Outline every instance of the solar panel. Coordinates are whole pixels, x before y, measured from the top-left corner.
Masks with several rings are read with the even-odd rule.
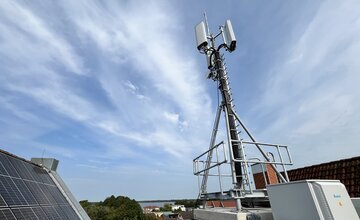
[[[7,205],[5,202],[5,201],[1,195],[0,196],[0,207],[6,207]]]
[[[20,220],[38,220],[37,216],[35,214],[30,207],[26,207],[24,208],[13,208],[12,211],[17,219]]]
[[[9,220],[16,220],[15,216],[13,214],[9,208],[5,209],[0,209],[0,219]]]
[[[13,165],[11,164],[8,158],[9,158],[9,156],[5,155],[1,153],[0,154],[0,160],[6,171],[9,175],[9,176],[14,177],[20,177]]]
[[[59,220],[61,219],[60,215],[56,212],[55,208],[51,206],[45,206],[47,207],[43,207],[43,209],[46,214],[49,218],[49,219],[54,220]]]
[[[25,183],[34,196],[38,204],[43,205],[50,204],[50,203],[43,191],[40,187],[39,184],[35,183],[36,182],[25,181]]]
[[[40,220],[45,220],[49,219],[46,215],[42,208],[40,207],[32,207],[32,210],[38,218]]]
[[[15,168],[22,179],[29,180],[34,180],[31,175],[26,168],[23,161],[20,160],[12,157],[8,157],[10,161],[10,162]]]
[[[68,219],[72,220],[70,219],[75,219],[77,218],[77,214],[75,212],[71,207],[70,205],[67,205],[63,206],[58,206],[64,211],[62,212],[67,214],[65,215],[69,218]]]
[[[8,176],[9,175],[6,170],[2,162],[0,162],[0,174]]]
[[[80,219],[77,214],[59,189],[46,170],[27,161],[17,158],[17,157],[0,152],[0,219],[9,220],[33,220],[76,220]]]
[[[37,205],[38,203],[34,197],[31,192],[25,184],[23,180],[21,179],[13,179],[14,184],[15,184],[26,201],[29,205]]]
[[[12,178],[4,176],[0,176],[0,185],[1,183],[0,193],[6,202],[9,206],[20,205],[28,205],[25,199],[20,192],[15,184],[12,180]]]

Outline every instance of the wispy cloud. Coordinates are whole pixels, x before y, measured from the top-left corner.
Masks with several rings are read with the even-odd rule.
[[[166,15],[165,11],[175,11],[164,2],[157,4],[152,3],[140,6],[136,3],[130,3],[119,6],[115,3],[104,4],[100,6],[95,3],[91,3],[78,1],[65,6],[70,13],[79,31],[79,35],[84,38],[90,37],[89,41],[97,44],[100,52],[106,54],[112,62],[120,57],[125,57],[121,63],[132,67],[121,70],[112,70],[108,73],[102,73],[98,76],[102,86],[107,92],[111,100],[128,119],[118,119],[131,126],[145,126],[139,131],[132,130],[126,131],[124,127],[118,124],[114,126],[105,126],[118,135],[135,141],[143,145],[162,146],[168,153],[190,148],[191,140],[185,142],[185,135],[179,132],[179,128],[172,124],[174,120],[163,120],[170,118],[162,115],[162,112],[178,111],[177,117],[182,118],[182,123],[187,125],[191,122],[190,128],[192,132],[207,124],[198,120],[202,117],[210,116],[210,102],[203,87],[198,85],[200,80],[197,76],[197,68],[191,59],[185,59],[186,55],[177,45],[177,35],[180,30],[175,26],[181,26],[175,15]],[[114,86],[114,79],[124,80],[125,88],[120,89],[118,84]],[[145,19],[132,15],[152,13],[152,16]],[[134,79],[134,75],[146,81],[140,81],[136,84],[128,79]],[[174,138],[175,142],[167,142],[167,137]],[[125,89],[129,91],[130,95],[125,96],[118,93],[126,93]],[[134,100],[131,94],[142,101]],[[104,122],[99,123],[103,128]],[[74,9],[78,13],[71,13]],[[179,146],[180,142],[185,145]],[[129,108],[133,108],[130,113]]]
[[[213,118],[212,106],[207,88],[197,63],[202,57],[195,52],[193,41],[187,42],[189,32],[200,18],[200,2],[190,6],[178,2],[156,1],[109,1],[105,2],[78,0],[80,1],[41,2],[11,1],[0,4],[0,115],[1,128],[0,137],[2,147],[14,153],[29,157],[46,149],[47,155],[63,158],[63,175],[81,198],[101,199],[111,193],[126,193],[130,191],[135,195],[150,198],[166,188],[170,193],[174,185],[185,190],[196,180],[191,177],[191,156],[206,148],[211,130]],[[250,6],[239,3],[241,10],[258,10],[256,20],[247,12],[232,21],[234,25],[247,21],[243,30],[239,29],[237,33],[243,45],[229,57],[231,73],[243,73],[232,75],[235,102],[243,102],[242,97],[254,99],[253,105],[239,106],[239,112],[250,112],[252,119],[245,117],[257,131],[254,135],[262,141],[283,143],[292,145],[296,164],[301,165],[360,153],[355,138],[360,131],[359,99],[360,93],[356,88],[360,79],[358,58],[360,49],[360,19],[356,0],[338,3],[324,2],[314,8],[312,2],[301,8],[302,13],[291,13],[299,8],[294,4],[284,4],[276,18],[285,22],[281,25],[266,26],[266,20],[279,10],[276,4],[271,8]],[[266,63],[266,74],[252,74],[254,82],[261,82],[261,88],[254,92],[251,83],[247,86],[248,78],[247,71],[259,63],[259,69]],[[150,179],[151,175],[159,177],[148,184],[156,191],[148,195],[139,195],[136,188],[145,176]],[[292,28],[296,34],[280,36],[281,45],[275,52],[266,48],[277,45],[271,37],[281,28]],[[105,191],[90,196],[85,186],[93,187],[100,183],[107,186]],[[131,181],[120,186],[113,183],[122,178],[125,173],[130,175]],[[262,43],[250,48],[247,44],[252,38]],[[260,37],[259,31],[270,31],[269,38]],[[234,61],[238,52],[244,65]],[[221,3],[210,3],[221,9],[226,6]],[[124,192],[117,191],[120,187],[132,189]],[[174,179],[168,177],[168,173],[174,173]],[[235,5],[231,10],[238,15]],[[323,155],[316,159],[311,154]],[[218,12],[212,19],[217,20]],[[239,95],[234,91],[244,91]],[[219,136],[225,136],[221,130]],[[182,178],[188,172],[187,179]]]
[[[177,10],[165,1],[142,4],[138,2],[120,2],[64,1],[52,6],[46,3],[30,5],[20,1],[5,2],[0,7],[0,41],[1,71],[0,82],[3,86],[1,90],[2,97],[16,97],[16,99],[2,98],[2,110],[13,118],[3,118],[3,122],[11,125],[6,129],[30,131],[19,136],[34,148],[47,148],[49,153],[66,158],[78,160],[78,168],[89,168],[96,169],[96,164],[84,162],[85,158],[95,161],[122,159],[123,162],[111,163],[106,166],[110,169],[124,163],[135,166],[135,162],[150,166],[158,161],[154,157],[164,157],[164,162],[176,160],[188,167],[194,146],[205,147],[210,122],[202,119],[211,117],[211,102],[206,90],[198,76],[198,68],[193,58],[193,51],[186,51],[179,45],[182,28],[182,22],[177,15]],[[4,137],[4,144],[11,145],[15,143],[11,136]],[[16,147],[20,151],[22,142],[19,138]],[[168,167],[181,170],[177,163]],[[151,14],[145,20],[140,14]],[[69,134],[81,135],[80,139]],[[40,8],[49,8],[48,13]],[[27,154],[31,154],[29,147]]]
[[[293,152],[297,160],[297,165],[309,164],[326,160],[336,159],[360,153],[357,142],[353,138],[343,139],[348,136],[349,129],[359,131],[357,124],[360,120],[360,116],[358,112],[360,95],[357,85],[360,81],[360,66],[357,58],[360,54],[360,15],[357,9],[358,1],[347,1],[339,4],[332,2],[324,2],[319,9],[311,22],[307,26],[304,33],[299,36],[295,44],[289,46],[284,56],[271,70],[268,75],[267,86],[262,99],[256,111],[260,112],[271,112],[271,122],[266,125],[261,137],[294,144]],[[260,121],[269,116],[261,113]],[[319,158],[313,157],[314,152],[319,152]]]
[[[4,39],[11,40],[2,45],[5,49],[2,53],[6,52],[7,58],[15,58],[28,61],[32,61],[34,64],[42,62],[57,63],[61,63],[68,71],[79,74],[86,74],[82,64],[82,60],[74,51],[73,47],[64,39],[53,30],[49,24],[41,18],[34,14],[30,9],[18,2],[12,1],[10,2],[5,2],[0,6],[2,13],[1,17],[2,19],[1,32]],[[13,57],[9,57],[9,55],[13,55]]]

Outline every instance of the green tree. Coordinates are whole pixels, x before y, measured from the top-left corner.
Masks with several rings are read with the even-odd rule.
[[[172,212],[177,213],[181,213],[182,212],[181,208],[177,208],[179,209],[176,209]]]
[[[157,220],[157,216],[156,218],[155,214],[151,213],[147,214],[145,214],[143,220]]]
[[[89,200],[83,200],[79,202],[83,208],[85,208],[91,205],[88,201]]]
[[[141,206],[134,200],[127,197],[121,196],[116,197],[112,195],[104,200],[105,201],[95,204],[90,203],[86,200],[80,202],[80,203],[88,214],[92,220],[141,220],[146,218],[143,214]]]
[[[172,211],[171,204],[165,203],[163,207],[160,208],[160,211]]]

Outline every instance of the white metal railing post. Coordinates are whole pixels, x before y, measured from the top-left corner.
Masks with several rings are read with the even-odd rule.
[[[287,181],[288,182],[289,182],[289,178],[287,172],[287,171],[283,162],[283,158],[281,152],[280,148],[279,150],[279,145],[275,146],[277,147],[277,149],[281,163],[282,163],[282,167],[284,172],[285,177]]]

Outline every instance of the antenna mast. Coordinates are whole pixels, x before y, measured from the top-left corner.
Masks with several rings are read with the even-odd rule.
[[[206,207],[206,201],[231,199],[236,201],[237,210],[241,210],[241,201],[252,202],[255,200],[262,200],[267,198],[266,190],[255,190],[252,181],[251,172],[249,169],[250,165],[256,164],[260,164],[263,169],[264,178],[266,183],[269,169],[273,170],[277,177],[282,182],[289,182],[286,170],[285,165],[291,165],[292,161],[287,146],[258,143],[242,122],[236,113],[230,86],[229,77],[224,62],[224,58],[219,50],[224,49],[229,52],[233,52],[236,48],[236,40],[231,21],[227,20],[224,25],[219,27],[219,34],[213,35],[210,31],[206,14],[204,12],[204,20],[195,26],[197,46],[199,52],[206,56],[209,73],[208,78],[218,82],[222,100],[217,111],[210,143],[209,150],[194,159],[194,175],[202,178],[201,186],[199,186],[199,198],[203,200]],[[226,154],[225,142],[216,143],[217,132],[222,111],[224,113],[225,119],[228,151],[229,155]],[[207,190],[208,178],[215,175],[208,173],[217,166],[219,180],[220,192],[208,193]],[[227,175],[222,174],[220,167],[228,163],[230,166],[233,188],[228,191],[223,190],[222,178]],[[257,158],[247,159],[245,151],[245,145],[251,145],[255,147],[260,154],[261,159]],[[271,150],[267,152],[262,148],[270,147],[278,151],[279,163],[274,156],[272,161],[268,154],[275,155]],[[241,130],[245,131],[246,135],[250,138],[250,141],[243,141],[240,137]],[[281,153],[284,148],[287,154],[288,163],[283,160]],[[224,156],[222,161],[219,161],[219,150],[222,145]],[[216,47],[216,39],[222,35],[222,43]],[[275,165],[280,165],[283,169],[281,172]],[[206,156],[206,160],[201,159]]]

